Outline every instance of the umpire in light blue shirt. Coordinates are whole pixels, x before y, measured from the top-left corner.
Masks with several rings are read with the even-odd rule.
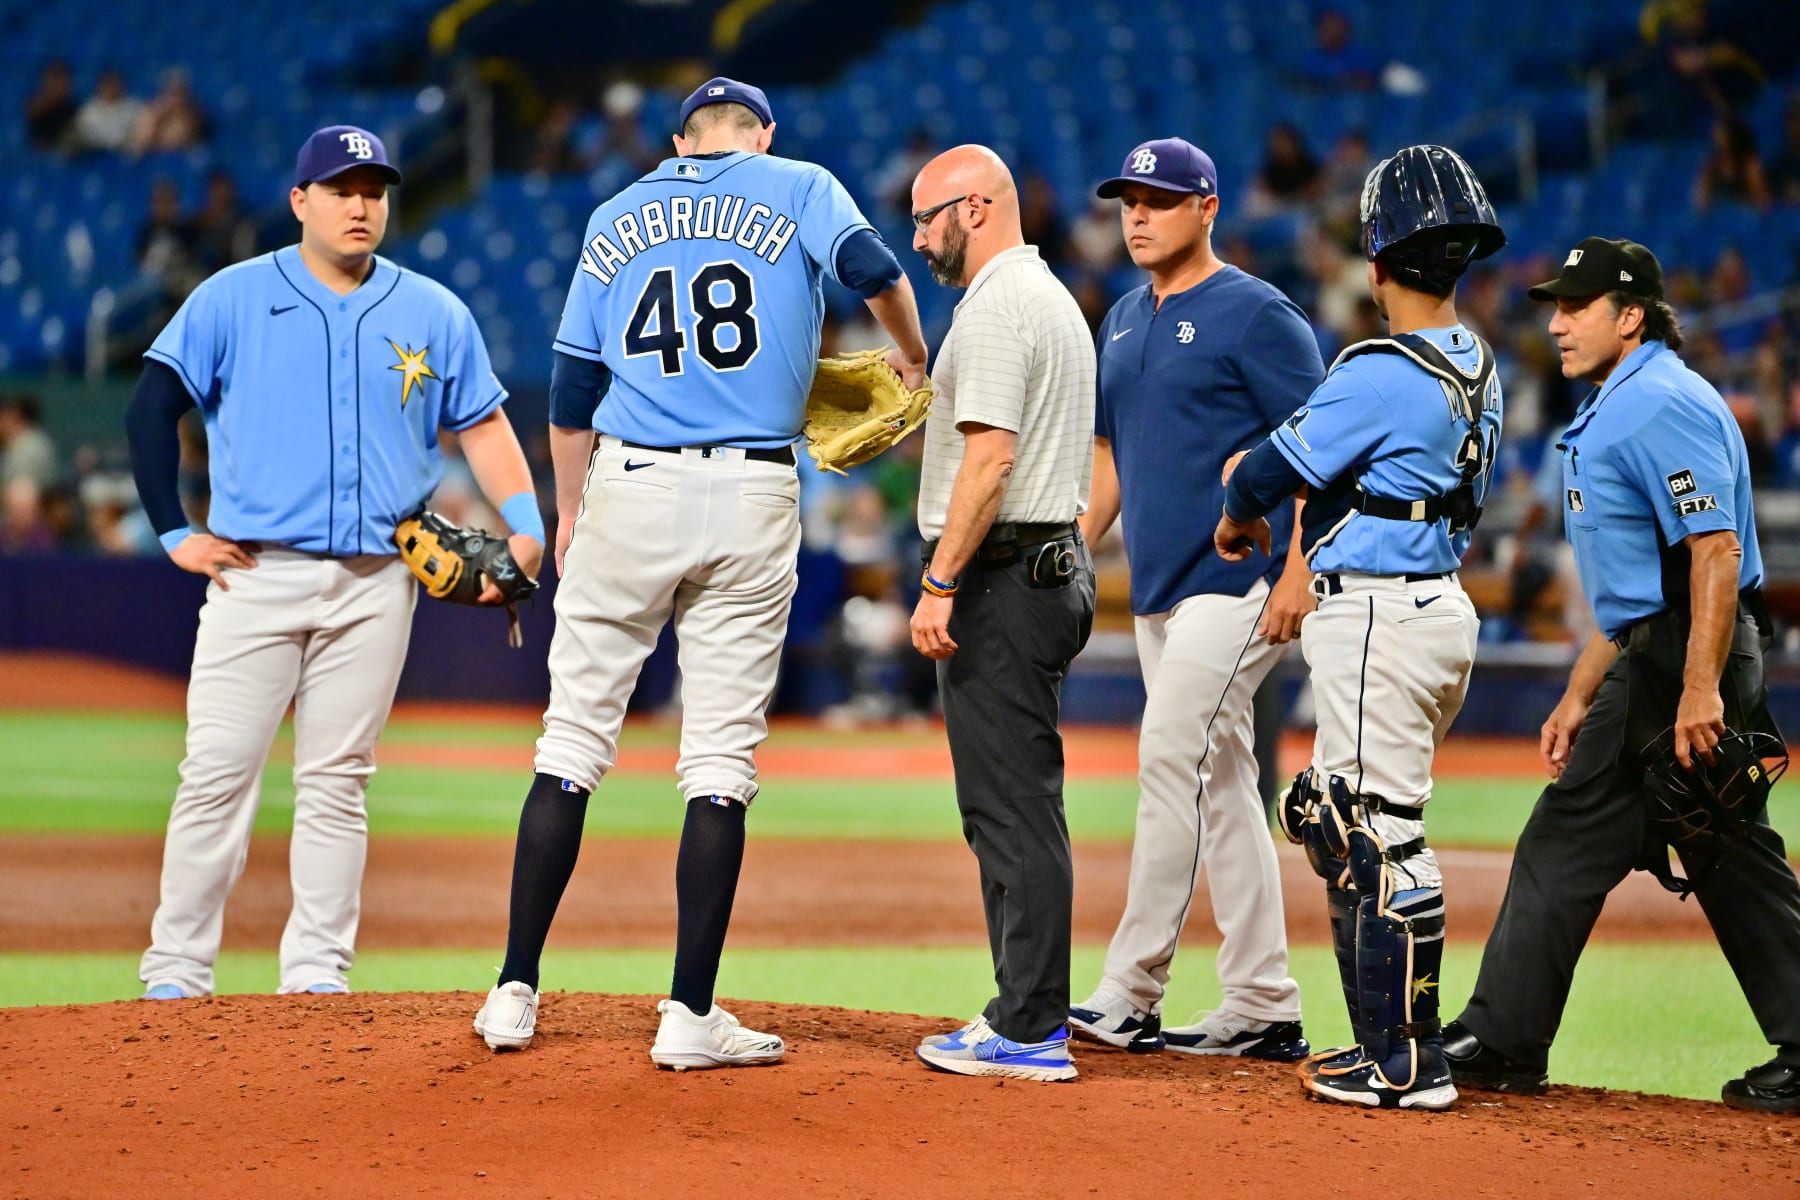
[[[1776,1057],[1723,1086],[1726,1104],[1756,1111],[1800,1113],[1800,887],[1758,795],[1741,836],[1729,841],[1689,838],[1680,829],[1652,820],[1656,772],[1686,780],[1738,753],[1755,781],[1761,749],[1780,751],[1772,738],[1745,752],[1746,735],[1772,734],[1761,659],[1768,625],[1744,440],[1719,393],[1680,360],[1681,326],[1663,296],[1661,268],[1651,251],[1633,242],[1592,237],[1571,251],[1558,278],[1531,289],[1532,298],[1556,304],[1549,326],[1566,376],[1595,384],[1561,442],[1566,527],[1600,631],[1583,649],[1563,698],[1542,727],[1541,749],[1550,778],[1518,841],[1509,887],[1467,1009],[1446,1031],[1446,1051],[1458,1085],[1530,1094],[1547,1086],[1547,1059],[1580,954],[1608,893],[1635,867],[1698,899]],[[1687,880],[1670,871],[1668,845],[1679,852]]]

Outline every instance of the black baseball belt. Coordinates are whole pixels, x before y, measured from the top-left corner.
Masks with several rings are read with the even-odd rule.
[[[621,440],[621,447],[630,449],[678,454],[687,449],[699,450],[706,459],[733,449],[741,449],[747,460],[770,462],[792,466],[798,461],[791,445],[778,448],[742,448],[717,445],[675,446],[654,446]]]
[[[1046,523],[994,523],[971,559],[970,566],[1007,566],[1019,561],[1026,550],[1076,536],[1079,526],[1073,521]],[[921,553],[922,564],[929,568],[939,543],[938,538],[923,542]]]
[[[1312,582],[1313,589],[1317,595],[1340,595],[1344,589],[1340,573],[1331,572],[1315,575]],[[1438,573],[1408,573],[1403,576],[1404,582],[1413,583],[1444,579],[1451,577],[1452,571]]]

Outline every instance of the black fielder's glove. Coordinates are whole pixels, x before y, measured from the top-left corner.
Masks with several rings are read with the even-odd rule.
[[[536,580],[525,573],[512,554],[507,539],[482,530],[464,529],[427,510],[400,522],[394,536],[402,559],[432,597],[460,604],[477,605],[486,586],[491,583],[500,594],[499,604],[507,606],[510,620],[509,642],[516,647],[521,642],[516,604],[531,597],[538,587]]]

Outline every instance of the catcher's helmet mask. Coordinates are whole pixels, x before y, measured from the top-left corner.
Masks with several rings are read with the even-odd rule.
[[[1472,260],[1490,256],[1506,244],[1506,237],[1482,184],[1465,160],[1448,148],[1434,145],[1408,146],[1377,164],[1366,177],[1360,208],[1362,249],[1369,260],[1379,260],[1405,282],[1442,290],[1454,283]]]
[[[1714,763],[1708,764],[1695,752],[1692,767],[1683,767],[1675,755],[1675,730],[1670,726],[1643,747],[1644,790],[1653,824],[1662,840],[1680,852],[1691,876],[1684,881],[1667,869],[1666,851],[1652,871],[1669,889],[1685,897],[1726,852],[1746,835],[1761,813],[1773,784],[1782,777],[1790,761],[1782,739],[1764,731],[1724,732],[1714,750]]]

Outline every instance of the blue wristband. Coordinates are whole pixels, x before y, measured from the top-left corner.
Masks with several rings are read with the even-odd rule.
[[[523,491],[507,499],[500,507],[499,512],[513,533],[526,535],[534,538],[542,544],[546,541],[545,526],[535,493]]]
[[[158,540],[166,552],[172,555],[176,548],[194,532],[189,528],[183,527],[158,535]]]

